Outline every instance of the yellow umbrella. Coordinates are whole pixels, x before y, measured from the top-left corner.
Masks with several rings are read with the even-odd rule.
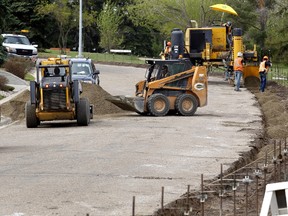
[[[237,12],[231,7],[225,4],[216,4],[209,7],[211,8],[211,9],[223,12],[232,14],[238,16]]]

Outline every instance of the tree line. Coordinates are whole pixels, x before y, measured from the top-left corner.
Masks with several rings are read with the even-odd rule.
[[[217,21],[222,22],[231,21],[234,28],[242,28],[244,35],[244,43],[247,48],[252,48],[255,43],[260,54],[265,53],[273,56],[275,60],[284,61],[288,60],[287,53],[288,39],[286,31],[288,12],[288,0],[209,0],[90,0],[83,0],[83,50],[89,52],[107,52],[111,49],[130,49],[134,55],[153,57],[157,57],[163,48],[163,41],[170,39],[171,30],[176,27],[184,31],[193,24],[190,20],[196,20],[199,26],[208,26]],[[52,47],[69,48],[73,50],[78,50],[79,0],[1,0],[0,6],[0,29],[1,33],[17,32],[23,29],[29,30],[29,38],[43,49]],[[234,8],[237,12],[238,16],[211,10],[210,5],[224,3]]]

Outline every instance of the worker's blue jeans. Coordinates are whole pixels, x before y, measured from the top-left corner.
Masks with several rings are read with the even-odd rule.
[[[238,91],[240,90],[240,84],[242,75],[242,71],[235,71],[235,90]]]
[[[264,92],[264,91],[266,87],[267,75],[265,72],[261,72],[259,73],[260,75],[260,91],[263,92]]]

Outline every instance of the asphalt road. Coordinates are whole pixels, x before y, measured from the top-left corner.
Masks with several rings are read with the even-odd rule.
[[[150,215],[161,206],[161,186],[165,188],[164,202],[166,204],[186,192],[188,183],[192,188],[199,188],[201,173],[205,179],[216,177],[220,171],[220,164],[224,164],[224,169],[240,157],[241,152],[248,151],[250,143],[262,127],[261,122],[261,113],[257,106],[253,95],[243,88],[241,92],[234,92],[233,88],[219,78],[209,78],[209,87],[208,106],[199,109],[194,117],[182,117],[176,116],[158,117],[140,116],[134,113],[123,115],[110,115],[96,117],[88,127],[79,127],[74,123],[44,123],[41,127],[33,129],[27,129],[24,121],[13,124],[1,129],[0,155],[0,215],[22,215],[26,216],[39,215],[67,215],[114,216],[126,216],[132,214],[132,197],[136,196],[136,214],[141,215]],[[144,77],[145,69],[99,65],[102,87],[114,95],[133,95],[135,83]]]

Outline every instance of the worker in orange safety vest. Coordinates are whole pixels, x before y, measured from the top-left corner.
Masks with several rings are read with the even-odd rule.
[[[264,60],[260,63],[259,68],[260,84],[260,91],[263,92],[264,92],[266,86],[267,78],[267,74],[271,65],[270,61],[269,60],[268,56],[264,56],[263,59]]]
[[[166,60],[169,59],[170,59],[171,55],[171,42],[168,41],[166,44],[165,50],[164,51],[164,55]]]
[[[235,89],[233,90],[237,91],[240,91],[240,85],[241,79],[243,72],[243,62],[244,64],[243,57],[243,53],[241,52],[239,52],[237,53],[237,57],[234,61],[234,66],[233,70],[234,68],[235,78]]]

